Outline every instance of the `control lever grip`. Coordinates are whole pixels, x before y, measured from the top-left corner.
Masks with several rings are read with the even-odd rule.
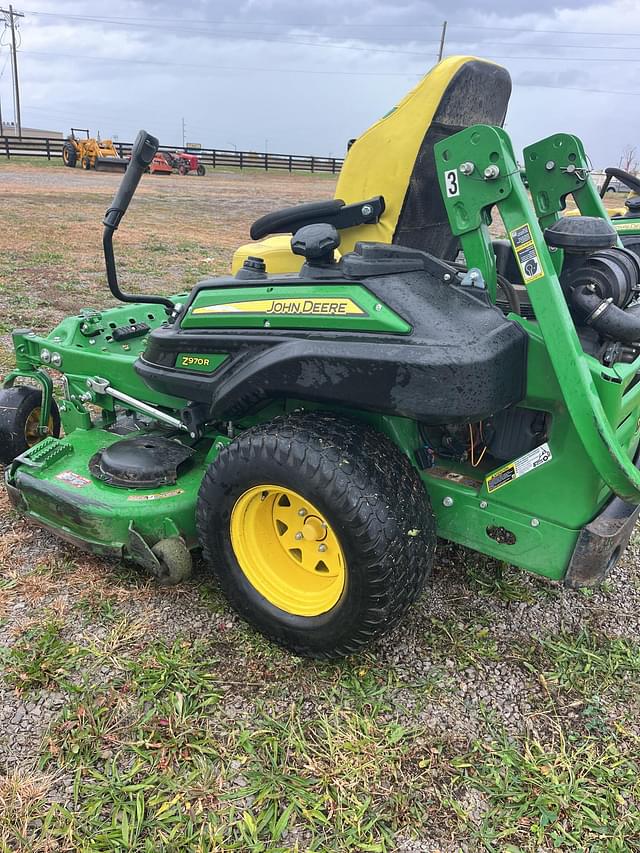
[[[112,230],[117,228],[128,207],[143,174],[153,159],[158,149],[159,139],[140,129],[133,146],[130,160],[122,180],[112,202],[105,215],[103,224]]]

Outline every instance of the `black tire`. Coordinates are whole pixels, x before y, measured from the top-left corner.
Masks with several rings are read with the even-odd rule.
[[[280,417],[244,432],[220,452],[205,474],[198,497],[197,526],[204,557],[215,574],[228,600],[255,628],[299,655],[329,659],[349,655],[393,627],[420,593],[431,570],[435,548],[435,522],[428,496],[411,462],[389,439],[365,425],[323,412]],[[258,592],[241,569],[231,542],[230,516],[238,498],[251,488],[267,483],[293,490],[319,509],[336,534],[346,561],[346,582],[338,602],[328,611],[316,616],[298,616],[276,607]]]
[[[640,261],[640,236],[634,236],[624,237],[623,236],[622,240],[624,247],[628,249],[634,253],[638,258],[639,263]]]
[[[92,167],[91,163],[91,159],[87,156],[86,156],[82,158],[81,165],[84,170],[90,170]]]
[[[26,433],[29,419],[41,405],[42,393],[39,389],[32,386],[22,385],[0,390],[0,463],[7,465],[17,456],[26,451],[34,442],[29,440]],[[51,421],[51,432],[57,438],[60,434],[60,415],[56,403],[52,400]]]
[[[196,171],[198,176],[203,176],[206,174],[206,170],[204,166],[201,164],[199,164]]]
[[[77,160],[77,152],[74,146],[71,142],[68,141],[64,143],[62,151],[63,161],[64,165],[73,168],[76,166]]]
[[[178,167],[178,172],[181,176],[185,176],[189,174],[189,169],[186,165],[182,164]]]

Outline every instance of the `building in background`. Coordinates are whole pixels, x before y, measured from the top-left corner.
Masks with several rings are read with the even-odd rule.
[[[63,139],[64,135],[62,132],[56,131],[33,128],[22,126],[22,138]],[[15,123],[11,122],[3,122],[0,126],[0,136],[17,136]]]

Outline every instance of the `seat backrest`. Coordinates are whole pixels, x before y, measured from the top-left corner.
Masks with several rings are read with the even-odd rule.
[[[337,184],[336,197],[350,203],[381,194],[385,200],[385,212],[377,224],[352,228],[342,232],[342,252],[350,251],[359,240],[395,243],[427,251],[439,257],[451,257],[455,249],[437,179],[433,149],[435,143],[467,126],[478,124],[503,125],[511,90],[511,79],[506,69],[491,62],[471,57],[457,56],[445,59],[432,69],[394,109],[357,138],[349,150]]]
[[[342,229],[340,253],[351,251],[359,240],[394,243],[428,251],[439,257],[450,258],[456,255],[456,243],[451,234],[436,175],[433,148],[436,142],[472,124],[503,125],[512,88],[508,71],[495,63],[469,56],[454,56],[441,61],[391,110],[351,144],[337,183],[335,197],[349,204],[380,196],[384,196],[385,210],[378,223]],[[233,271],[237,270],[248,255],[259,255],[266,259],[268,273],[294,272],[300,268],[301,260],[289,251],[290,236],[279,235],[239,247],[234,256]]]

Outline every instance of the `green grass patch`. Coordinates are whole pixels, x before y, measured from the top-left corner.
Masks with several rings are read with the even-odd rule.
[[[618,853],[640,849],[640,814],[638,810],[639,786],[638,742],[621,744],[611,737],[605,741],[575,739],[553,750],[534,741],[516,744],[504,740],[491,743],[476,743],[468,754],[452,760],[451,796],[442,803],[457,814],[465,833],[493,853],[546,850],[587,850],[591,853]]]
[[[72,689],[71,677],[76,671],[85,654],[82,650],[65,640],[62,634],[63,623],[55,618],[27,630],[15,643],[3,652],[2,659],[7,681],[22,691],[34,691],[43,688],[61,687]]]
[[[621,638],[608,638],[586,630],[576,635],[565,633],[546,637],[532,647],[530,654],[531,667],[541,674],[548,683],[586,698],[605,695],[623,697],[628,693],[637,694],[638,677],[640,673],[640,644]]]

